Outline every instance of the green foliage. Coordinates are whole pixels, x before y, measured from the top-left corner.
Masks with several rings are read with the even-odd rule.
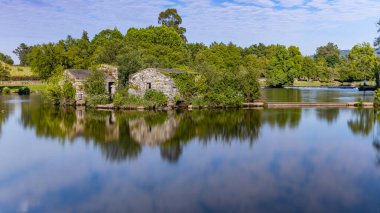
[[[378,108],[380,107],[380,89],[378,89],[375,91],[374,98],[374,105],[377,109]]]
[[[187,39],[185,35],[184,35],[186,32],[186,28],[178,26],[182,24],[182,19],[180,15],[178,14],[177,10],[173,8],[170,8],[160,13],[158,19],[158,24],[161,24],[174,29],[180,36],[184,42],[187,42]]]
[[[29,95],[30,93],[30,88],[28,87],[20,87],[18,90],[18,94],[21,95]]]
[[[119,81],[120,85],[126,87],[128,83],[129,77],[132,74],[140,70],[143,66],[143,64],[139,53],[135,51],[132,51],[119,55],[117,60],[118,62],[118,69]]]
[[[188,52],[184,42],[174,29],[165,26],[155,27],[151,26],[149,27],[140,29],[132,28],[128,30],[126,37],[128,48],[137,51],[136,53],[141,54],[141,62],[143,63],[143,67],[147,67],[170,68],[177,67],[184,64],[188,64]]]
[[[113,102],[116,107],[124,108],[128,108],[128,107],[132,108],[137,107],[149,107],[154,105],[155,104],[150,101],[146,100],[143,98],[136,96],[133,95],[125,96],[120,93],[117,93],[114,98]]]
[[[6,55],[0,52],[0,61],[1,61],[7,64],[12,65],[14,64],[14,62],[12,58],[8,55]]]
[[[9,87],[3,87],[2,89],[2,93],[5,94],[10,94],[11,91]]]
[[[315,56],[315,58],[323,58],[326,62],[328,67],[333,67],[338,64],[340,63],[340,50],[336,44],[329,42],[327,45],[317,48],[317,52]]]
[[[65,79],[65,80],[62,85],[62,94],[61,99],[62,97],[61,104],[64,105],[73,105],[75,102],[76,92],[75,88],[74,88],[72,83],[69,79]]]
[[[42,79],[46,80],[55,75],[61,75],[65,69],[69,67],[67,63],[67,57],[65,54],[65,48],[63,42],[57,44],[51,43],[41,45],[37,45],[33,47],[31,53],[27,55],[30,63],[32,71],[36,74]]]
[[[268,85],[272,87],[282,87],[288,85],[292,85],[294,81],[294,78],[298,77],[301,71],[302,67],[301,62],[302,64],[302,56],[297,47],[292,46],[287,49],[286,47],[281,45],[277,45],[275,54],[273,58],[271,59],[266,75]]]
[[[352,76],[354,76],[355,81],[356,80],[360,80],[371,79],[374,77],[374,70],[376,60],[376,56],[374,50],[369,43],[363,43],[354,46],[348,55],[349,62],[352,63],[353,68],[354,68]]]
[[[29,65],[28,54],[31,53],[32,49],[32,47],[25,44],[26,43],[22,43],[12,52],[15,54],[19,57],[21,67],[22,66],[27,66]]]
[[[154,103],[155,106],[163,106],[167,105],[168,101],[168,99],[161,91],[153,90],[149,90],[145,92],[144,99],[153,103]]]
[[[4,65],[0,63],[0,80],[4,81],[5,80],[9,80],[10,77],[10,73],[8,69],[6,69],[6,67]]]
[[[106,94],[106,83],[104,73],[100,70],[95,68],[95,69],[92,70],[88,76],[84,84],[84,89],[87,95],[89,96],[98,95],[102,95]]]
[[[62,89],[59,83],[62,77],[61,75],[54,75],[56,76],[52,76],[48,81],[48,84],[46,90],[46,91],[44,94],[46,98],[46,100],[55,105],[59,105],[61,103],[62,95]]]
[[[108,95],[102,94],[97,94],[93,95],[88,95],[86,99],[86,106],[91,107],[96,107],[98,105],[103,105],[108,104],[110,100]]]

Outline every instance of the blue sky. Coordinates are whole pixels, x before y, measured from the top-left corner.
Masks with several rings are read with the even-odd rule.
[[[55,41],[63,39],[69,34],[75,37],[79,37],[84,29],[92,36],[103,29],[116,27],[124,33],[131,27],[144,27],[157,24],[157,17],[159,13],[169,7],[176,7],[183,18],[183,24],[187,29],[187,37],[190,42],[201,42],[208,44],[213,41],[224,42],[231,41],[239,45],[244,46],[261,42],[267,44],[278,43],[288,45],[298,45],[304,54],[313,54],[316,48],[331,41],[337,44],[342,49],[350,49],[353,45],[363,42],[373,42],[377,30],[376,23],[380,18],[380,0],[0,0],[0,51],[15,57],[12,52],[22,41],[30,45]]]

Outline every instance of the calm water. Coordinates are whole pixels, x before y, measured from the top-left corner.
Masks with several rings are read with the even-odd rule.
[[[23,98],[16,96],[2,96],[0,105],[0,212],[380,212],[380,114],[368,109],[289,109],[171,112],[117,112],[58,109],[41,104],[38,96]]]
[[[323,88],[307,87],[299,87],[301,88],[277,89],[266,89],[262,90],[262,94],[264,99],[269,102],[354,102],[360,99],[364,101],[373,102],[373,91],[368,91],[364,92],[356,89]]]

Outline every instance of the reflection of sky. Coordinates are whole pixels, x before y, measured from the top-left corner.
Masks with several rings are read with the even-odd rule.
[[[238,212],[250,212],[254,210],[261,212],[379,212],[380,170],[375,167],[375,152],[371,145],[372,138],[353,135],[347,125],[347,120],[353,115],[350,109],[341,110],[336,121],[330,125],[316,117],[315,109],[303,109],[300,125],[296,128],[287,128],[283,129],[265,124],[261,129],[259,138],[251,148],[248,142],[234,141],[230,144],[214,142],[205,144],[200,143],[195,139],[184,147],[182,156],[176,164],[170,164],[161,160],[159,147],[145,147],[139,157],[134,161],[127,161],[117,164],[104,160],[99,149],[80,140],[75,143],[67,143],[63,145],[50,139],[36,139],[33,130],[23,130],[19,123],[20,109],[16,108],[15,112],[5,124],[0,140],[0,209],[6,212],[20,211],[41,212],[84,212],[88,211],[157,212],[193,212],[197,211]]]

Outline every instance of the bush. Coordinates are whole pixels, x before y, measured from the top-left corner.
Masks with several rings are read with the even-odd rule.
[[[377,109],[378,108],[380,107],[380,89],[378,89],[375,91],[374,98],[374,105]]]
[[[91,71],[84,85],[84,87],[86,94],[90,96],[95,95],[104,95],[106,92],[106,83],[104,74],[101,70],[95,69],[92,71]]]
[[[74,105],[76,100],[75,101],[76,91],[72,84],[69,80],[65,80],[63,83],[62,88],[62,97],[61,104],[64,105]]]
[[[22,87],[18,89],[18,94],[21,95],[29,95],[30,93],[30,89],[27,87]]]
[[[163,106],[167,105],[168,101],[168,100],[164,93],[161,92],[156,90],[149,90],[145,92],[144,99],[151,102],[156,106]]]
[[[117,93],[114,98],[113,102],[115,107],[141,107],[139,106],[145,107],[149,107],[154,105],[153,103],[140,97],[131,95],[126,97],[119,93]]]
[[[109,102],[109,97],[110,96],[102,94],[104,95],[92,95],[87,97],[86,100],[86,106],[92,107],[96,107],[97,105],[101,105],[108,104]]]
[[[2,93],[5,94],[10,94],[11,90],[9,89],[11,88],[6,87],[2,88]]]

